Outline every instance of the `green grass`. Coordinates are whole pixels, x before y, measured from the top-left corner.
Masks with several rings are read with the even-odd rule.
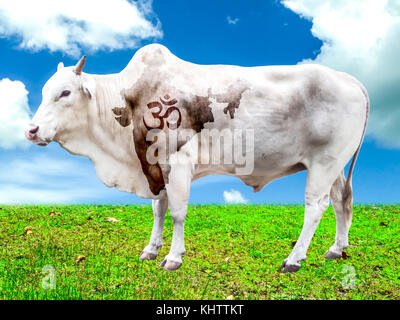
[[[324,259],[325,252],[333,244],[335,233],[335,218],[331,206],[325,213],[308,251],[307,261],[297,274],[279,274],[277,269],[290,252],[301,230],[304,210],[302,206],[190,206],[185,224],[186,254],[183,259],[184,264],[178,271],[170,273],[157,266],[168,252],[172,235],[172,224],[168,213],[164,234],[164,245],[156,261],[139,261],[138,256],[149,240],[153,220],[151,206],[108,206],[74,205],[70,206],[3,206],[0,210],[0,299],[225,299],[229,296],[239,299],[400,299],[400,275],[399,270],[400,256],[400,206],[355,206],[353,222],[350,232],[350,247],[347,251],[348,258],[333,261]],[[42,289],[42,268],[47,265],[55,267],[56,289]],[[355,267],[355,288],[343,289],[342,282],[347,275],[341,272],[346,265]],[[106,217],[114,217],[120,221],[115,223],[106,221]],[[34,227],[29,235],[25,230],[26,226]],[[78,255],[83,255],[87,258],[77,263]],[[50,211],[58,211],[59,215],[49,216]]]

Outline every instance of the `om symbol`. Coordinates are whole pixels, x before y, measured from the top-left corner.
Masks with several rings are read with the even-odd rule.
[[[170,100],[170,97],[167,93],[164,98],[160,98],[161,103],[157,101],[151,102],[146,105],[150,109],[157,108],[157,110],[152,112],[153,119],[158,119],[160,123],[158,126],[152,127],[147,124],[143,117],[143,122],[147,130],[158,129],[162,130],[164,127],[164,119],[168,118],[172,112],[177,111],[179,116],[177,122],[172,124],[167,120],[166,120],[168,128],[172,130],[176,129],[180,126],[181,122],[181,114],[178,108],[174,106],[178,101],[175,99]],[[165,115],[160,115],[162,111],[163,107],[162,105],[169,106],[164,114]]]

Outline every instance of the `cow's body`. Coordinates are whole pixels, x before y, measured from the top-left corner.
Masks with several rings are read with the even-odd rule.
[[[330,193],[337,217],[337,237],[334,245],[327,254],[328,258],[338,257],[347,246],[347,235],[351,220],[351,174],[356,156],[353,160],[348,181],[344,178],[343,169],[353,155],[358,153],[364,135],[369,109],[368,97],[364,88],[358,81],[348,75],[317,65],[254,67],[250,68],[217,65],[203,66],[186,62],[174,56],[163,46],[151,45],[140,49],[121,73],[107,76],[98,76],[78,73],[84,95],[80,103],[86,99],[86,111],[70,111],[75,124],[67,129],[59,130],[63,125],[56,124],[55,128],[36,132],[31,140],[38,142],[55,140],[72,153],[88,156],[95,165],[98,176],[106,185],[152,199],[155,221],[150,242],[141,255],[141,259],[154,259],[162,242],[162,232],[165,213],[169,206],[174,223],[174,234],[170,253],[163,262],[166,269],[173,270],[181,266],[181,256],[184,252],[183,229],[191,181],[210,174],[226,174],[236,176],[257,191],[273,180],[303,170],[308,170],[306,193],[306,216],[302,233],[292,253],[284,263],[286,272],[297,271],[324,210],[328,207]],[[240,171],[240,165],[226,162],[222,151],[218,163],[202,163],[195,151],[204,146],[200,136],[207,130],[220,132],[227,130],[253,133],[254,141],[250,151],[254,157],[254,165],[249,172]],[[177,152],[166,151],[168,157],[166,162],[148,163],[148,153],[153,143],[145,140],[151,128],[158,128],[165,134],[189,132],[188,139],[178,138]],[[61,70],[54,77],[53,82],[64,83],[71,75],[69,70]],[[32,121],[41,128],[47,126],[43,121],[45,112],[40,109]],[[224,143],[232,148],[238,147],[235,139]]]

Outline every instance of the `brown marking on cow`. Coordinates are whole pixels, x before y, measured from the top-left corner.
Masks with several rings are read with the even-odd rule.
[[[137,95],[129,96],[128,97],[125,92],[125,98],[127,106],[132,110],[132,120],[134,127],[133,132],[133,136],[135,148],[136,153],[138,157],[144,174],[148,182],[150,190],[154,195],[158,195],[165,187],[165,185],[162,171],[159,163],[154,164],[150,164],[147,160],[146,154],[148,149],[153,142],[151,141],[146,141],[146,137],[148,130],[143,122],[143,118],[144,112],[140,107],[134,107],[141,105],[139,101],[142,100]]]
[[[135,148],[136,153],[139,159],[144,173],[148,182],[150,190],[154,195],[158,195],[165,186],[162,172],[159,164],[149,164],[146,159],[147,148],[153,143],[146,141],[146,135],[148,130],[144,130],[142,127],[136,127],[133,131],[133,136]],[[133,113],[134,108],[132,103],[128,103],[126,107],[116,107],[112,109],[113,113],[116,115],[115,119],[119,122],[121,126],[125,127],[129,126],[132,121],[135,124]]]
[[[150,190],[154,195],[158,195],[161,190],[165,188],[165,185],[162,171],[159,163],[154,164],[150,164],[147,160],[146,155],[148,149],[153,142],[149,141],[146,141],[147,129],[142,127],[136,128],[133,131],[133,135],[134,139],[135,149],[141,164],[142,169],[145,175],[149,185]]]
[[[145,118],[143,116],[143,122],[145,126],[148,130],[154,129],[158,129],[162,130],[164,127],[164,119],[166,119],[168,129],[175,130],[180,126],[182,118],[180,110],[176,106],[172,106],[178,102],[175,98],[170,101],[166,101],[160,98],[161,103],[157,101],[154,101],[147,104],[148,109],[158,108],[156,111],[152,111],[152,115],[153,119],[157,119],[159,122],[158,126],[149,126],[146,122]],[[167,119],[174,110],[178,113],[178,118],[176,123],[172,123]],[[168,106],[169,106],[162,116],[163,107],[162,104]]]
[[[117,116],[114,118],[117,120],[122,127],[126,127],[130,125],[132,121],[133,117],[132,116],[132,112],[131,108],[125,107],[116,107],[112,109],[113,113]]]
[[[122,91],[121,94],[125,101],[126,107],[117,107],[112,110],[116,116],[115,119],[119,122],[121,126],[126,127],[132,122],[133,124],[133,137],[135,150],[141,165],[144,174],[148,182],[150,190],[154,195],[158,195],[165,185],[160,165],[158,163],[154,164],[149,164],[146,158],[147,149],[153,143],[150,141],[146,141],[146,137],[148,130],[143,123],[144,108],[140,108],[140,106],[146,105],[146,99],[147,103],[151,98],[152,92],[156,92],[161,83],[160,81],[154,81],[150,74],[146,80],[140,80],[141,85],[134,84],[131,89]]]
[[[194,95],[188,99],[182,99],[180,106],[182,109],[186,111],[187,121],[189,122],[188,127],[192,129],[197,133],[204,129],[204,124],[210,122],[214,122],[214,117],[212,113],[212,108],[210,107],[211,103],[208,96],[202,96]]]
[[[242,85],[244,84],[240,84],[238,85],[233,85],[229,86],[227,92],[222,94],[209,94],[212,98],[216,99],[216,102],[221,103],[228,103],[227,107],[225,107],[223,111],[226,115],[229,111],[230,119],[234,119],[235,109],[239,108],[240,103],[242,96],[242,95],[248,88],[249,87]]]
[[[161,110],[157,110],[154,114],[162,123],[173,111],[178,112],[178,119],[176,123],[171,123],[167,121],[167,126],[169,130],[175,130],[180,128],[189,128],[194,130],[193,134],[202,130],[205,123],[214,121],[214,119],[208,96],[201,96],[193,95],[187,99],[164,101],[160,99],[167,106],[177,103],[177,106],[171,106],[167,108],[163,116],[160,116]],[[170,166],[157,163],[152,165],[147,162],[146,155],[148,148],[157,141],[146,141],[146,135],[151,127],[147,126],[145,122],[136,120],[145,115],[135,109],[134,116],[134,140],[136,152],[138,156],[144,173],[148,181],[151,190],[153,194],[158,195],[161,190],[165,188],[165,183],[168,183],[168,177],[170,170]],[[188,141],[190,137],[186,137],[186,139],[179,140],[177,146],[177,151]],[[180,110],[186,114],[185,125],[181,127],[182,121],[182,115]],[[158,129],[162,130],[166,128],[160,122]],[[168,100],[169,94],[163,97]],[[166,134],[167,139],[166,144],[169,145],[168,138]]]

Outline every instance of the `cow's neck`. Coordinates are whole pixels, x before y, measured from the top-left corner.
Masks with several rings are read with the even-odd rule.
[[[149,191],[147,182],[141,168],[140,163],[135,151],[133,140],[132,126],[122,128],[115,119],[112,110],[115,107],[122,107],[125,103],[121,95],[121,91],[123,87],[122,79],[118,73],[114,75],[100,76],[92,76],[95,81],[96,87],[96,92],[92,102],[89,106],[88,121],[87,130],[77,135],[73,136],[62,146],[72,153],[87,156],[95,165],[97,175],[104,184],[110,187],[115,187],[122,191],[131,192],[143,197],[148,198],[154,196]]]

